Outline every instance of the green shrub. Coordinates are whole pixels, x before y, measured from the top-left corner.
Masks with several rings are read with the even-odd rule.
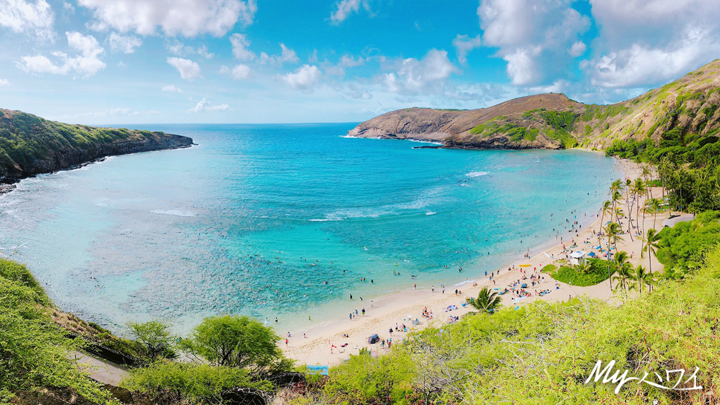
[[[122,386],[130,390],[152,395],[167,391],[177,394],[195,403],[201,403],[218,404],[223,402],[223,394],[234,388],[249,388],[270,393],[274,387],[267,381],[253,381],[246,370],[230,367],[223,367],[201,364],[170,362],[158,362],[147,367],[131,371],[131,375],[122,382]]]

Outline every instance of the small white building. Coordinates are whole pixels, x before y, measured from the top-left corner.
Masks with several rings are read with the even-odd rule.
[[[583,263],[584,263],[587,253],[583,251],[574,251],[570,256],[570,264],[573,265],[577,265]]]

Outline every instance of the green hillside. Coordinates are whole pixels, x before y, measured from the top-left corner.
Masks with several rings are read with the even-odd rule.
[[[92,127],[81,125],[72,125],[46,120],[31,114],[15,111],[0,109],[0,182],[10,183],[29,176],[67,168],[107,156],[146,151],[187,147],[192,146],[192,139],[187,137],[156,132],[122,129]]]
[[[559,149],[579,146],[590,149],[605,150],[616,141],[652,142],[657,146],[663,141],[666,134],[672,131],[686,143],[698,142],[702,145],[716,142],[720,125],[720,60],[716,60],[675,81],[629,100],[609,105],[588,105],[571,100],[561,94],[544,94],[519,98],[483,109],[454,111],[416,108],[392,111],[362,123],[348,133],[352,136],[441,141],[449,148],[494,149],[521,149],[532,148]]]

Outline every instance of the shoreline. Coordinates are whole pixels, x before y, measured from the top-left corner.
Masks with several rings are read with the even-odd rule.
[[[487,271],[488,276],[497,272],[493,283],[485,276],[469,277],[464,280],[452,278],[456,282],[445,285],[445,293],[442,287],[436,285],[433,292],[429,289],[407,289],[375,297],[372,302],[355,300],[357,307],[366,309],[365,315],[359,313],[353,320],[339,318],[326,320],[305,330],[292,332],[289,336],[278,333],[282,340],[277,344],[289,358],[296,360],[298,364],[319,365],[336,365],[348,359],[351,354],[357,354],[363,347],[381,355],[386,349],[379,344],[369,345],[366,338],[377,333],[383,341],[392,337],[393,343],[401,342],[406,332],[388,332],[397,324],[401,330],[404,323],[410,332],[421,330],[429,326],[441,326],[448,323],[450,316],[461,316],[470,312],[470,307],[463,307],[466,298],[477,295],[482,287],[501,288],[529,273],[544,277],[541,284],[531,289],[552,291],[547,295],[524,298],[516,300],[508,294],[502,295],[503,307],[518,307],[538,299],[551,302],[564,301],[570,297],[587,296],[610,302],[616,301],[608,280],[590,287],[579,287],[557,282],[548,275],[539,271],[546,265],[556,262],[563,249],[563,243],[557,239],[545,241],[530,249],[530,257],[516,258],[503,266]],[[585,239],[597,241],[597,237],[591,232],[600,228],[600,216],[594,214],[585,221],[578,220],[581,229],[563,242],[567,244],[574,239],[578,244],[577,250],[589,250],[583,246]],[[618,245],[618,250],[624,250],[633,255],[632,264],[640,264],[640,240],[629,239]],[[634,162],[615,158],[620,166],[622,178],[639,178],[639,169]],[[433,311],[434,317],[431,321],[420,316],[424,308]],[[447,312],[442,310],[454,304],[458,309]],[[655,258],[653,268],[662,268]],[[520,264],[529,265],[522,274]],[[411,325],[415,319],[419,320],[418,326]],[[568,232],[557,233],[564,238]],[[456,289],[461,290],[461,294],[455,294]],[[598,244],[590,241],[591,246]]]
[[[155,149],[151,148],[145,150],[141,150],[126,152],[110,153],[95,157],[88,160],[68,165],[64,167],[55,168],[48,171],[43,171],[19,177],[5,177],[0,180],[0,195],[6,194],[13,191],[17,188],[17,184],[26,179],[33,178],[43,175],[49,175],[65,171],[70,171],[80,169],[93,164],[100,163],[111,157],[151,152],[168,151],[189,149],[197,145],[191,138],[179,135],[167,134],[176,137],[186,138],[190,140],[190,144],[182,144],[175,146],[164,147]]]

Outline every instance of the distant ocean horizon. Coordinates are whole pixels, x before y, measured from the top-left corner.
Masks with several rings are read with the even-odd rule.
[[[413,149],[415,142],[349,138],[344,135],[356,124],[161,125],[126,126],[191,136],[197,145],[191,148],[120,156],[81,168],[25,179],[10,193],[0,196],[0,254],[27,264],[60,308],[119,332],[127,322],[160,319],[173,322],[180,333],[188,330],[206,316],[222,314],[249,315],[261,320],[279,318],[280,333],[303,326],[308,317],[319,320],[348,315],[345,302],[350,294],[368,299],[417,286],[421,288],[480,277],[520,257],[528,250],[555,241],[555,228],[567,240],[573,236],[565,229],[571,222],[590,223],[611,182],[622,175],[615,160],[588,151],[498,151]]]

